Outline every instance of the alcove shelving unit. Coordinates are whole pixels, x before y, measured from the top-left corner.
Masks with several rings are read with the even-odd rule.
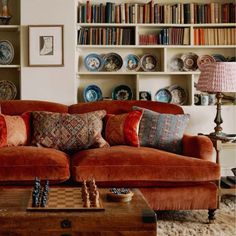
[[[8,2],[8,6],[9,12],[12,17],[8,25],[6,25],[0,24],[0,40],[5,40],[9,41],[12,45],[14,49],[14,57],[11,63],[7,65],[1,65],[0,63],[0,81],[5,80],[7,80],[11,82],[15,85],[17,90],[17,94],[15,99],[20,99],[21,95],[20,91],[21,89],[21,85],[20,87],[21,81],[20,75],[21,65],[21,31],[20,14],[21,2],[22,1],[19,0],[15,1],[10,1]]]
[[[78,33],[81,29],[100,28],[127,28],[132,29],[133,44],[129,45],[104,45],[84,44],[86,45],[77,44],[77,63],[78,67],[77,76],[79,82],[78,97],[78,101],[83,101],[83,91],[86,86],[92,84],[98,85],[101,89],[104,97],[111,97],[113,88],[116,86],[124,84],[129,86],[133,92],[133,99],[139,100],[139,91],[147,91],[151,92],[152,100],[155,100],[155,94],[160,89],[176,84],[183,88],[189,96],[184,106],[194,106],[194,96],[197,92],[194,85],[197,81],[200,73],[199,69],[192,71],[172,71],[170,67],[170,60],[176,56],[192,52],[199,56],[206,55],[220,54],[227,58],[235,57],[235,50],[236,24],[234,23],[182,23],[138,23],[137,9],[136,14],[133,20],[135,23],[81,23],[80,16],[78,17],[76,30]],[[103,55],[112,52],[117,53],[124,59],[127,54],[134,54],[140,57],[145,54],[154,54],[158,60],[158,65],[156,71],[146,72],[141,70],[137,71],[127,71],[123,64],[120,70],[113,72],[100,71],[96,72],[91,72],[86,69],[83,61],[86,55],[93,53]],[[183,29],[185,36],[185,41],[180,44],[167,44],[143,45],[140,41],[140,35],[159,34],[164,29],[169,29],[174,30],[179,29]],[[196,29],[211,29],[213,32],[213,37],[215,37],[214,32],[220,29],[230,29],[229,39],[220,44],[208,44],[207,42],[203,45],[196,45]],[[156,1],[136,1],[128,0],[126,1],[114,1],[115,5],[127,3],[131,5],[136,9],[138,5],[142,6],[156,3]],[[184,1],[183,3],[192,3],[201,5],[205,4],[218,3],[218,4],[233,3],[233,1],[208,0],[206,1],[201,0],[197,1]],[[166,0],[157,2],[161,5],[172,5],[177,4],[177,1]],[[95,5],[101,6],[100,4],[106,5],[107,1],[89,1],[90,6]],[[86,8],[87,1],[78,1],[78,15],[81,14],[81,8],[82,4]]]

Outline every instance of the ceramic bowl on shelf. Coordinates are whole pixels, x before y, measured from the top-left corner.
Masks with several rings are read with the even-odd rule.
[[[88,54],[84,59],[84,64],[87,70],[92,72],[96,72],[101,70],[103,68],[104,64],[104,59],[99,55],[95,53],[90,53],[92,54]]]
[[[199,56],[197,60],[197,64],[199,69],[202,70],[206,64],[212,63],[216,61],[215,60],[213,56],[207,55],[201,55],[203,56]]]
[[[0,100],[12,100],[16,98],[17,93],[17,89],[15,85],[11,81],[5,80],[1,80],[0,83]]]
[[[190,52],[188,53],[186,53],[181,56],[181,58],[183,61],[183,70],[186,71],[196,71],[198,67],[197,63],[198,55],[194,53]]]
[[[170,92],[172,96],[171,97],[171,103],[181,105],[183,105],[187,103],[187,93],[183,88],[178,85],[171,85],[173,86],[169,86],[168,89]]]
[[[155,96],[155,100],[159,102],[170,103],[172,98],[172,96],[169,90],[165,88],[161,88],[163,89],[159,89],[156,93]]]
[[[123,61],[120,55],[116,53],[108,53],[103,56],[104,61],[104,65],[103,69],[106,71],[111,72],[117,71],[122,67],[123,63]]]
[[[133,96],[133,95],[132,91],[130,87],[126,85],[120,85],[116,87],[115,87],[112,92],[112,99],[115,100],[131,100]]]
[[[7,40],[0,40],[0,64],[4,65],[8,65],[13,61],[14,55],[14,48],[12,44]]]
[[[100,88],[96,85],[92,84],[93,85],[88,85],[84,90],[83,95],[83,99],[84,97],[85,102],[92,102],[102,100],[102,92]]]
[[[138,71],[140,67],[140,59],[137,55],[133,54],[131,54],[127,55],[124,59],[124,65],[127,71]]]
[[[147,72],[156,71],[158,65],[158,61],[155,55],[150,54],[146,54],[141,57],[140,65],[141,63],[141,68],[145,71]]]
[[[8,25],[12,17],[13,16],[0,16],[0,26],[1,24],[4,25]]]

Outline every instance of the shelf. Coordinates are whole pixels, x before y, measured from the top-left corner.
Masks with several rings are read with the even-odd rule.
[[[15,68],[20,68],[20,65],[0,65],[0,69],[4,69]]]
[[[107,71],[94,72],[84,71],[86,72],[81,71],[83,72],[78,72],[77,75],[118,75],[116,74],[123,75],[190,75],[195,74],[197,75],[201,73],[199,71],[183,72],[160,72],[162,71],[148,72],[141,71],[139,72],[130,72],[126,71],[106,72]]]
[[[20,25],[0,25],[0,31],[16,31],[20,30]]]

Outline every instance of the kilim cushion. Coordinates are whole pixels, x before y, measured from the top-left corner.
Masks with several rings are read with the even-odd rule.
[[[19,116],[12,116],[0,114],[0,147],[7,146],[16,146],[25,145],[29,143],[30,139],[30,114],[31,113],[27,112]]]
[[[74,152],[78,150],[83,149],[109,146],[109,144],[102,138],[101,133],[103,124],[102,119],[106,114],[105,110],[98,111],[81,114],[56,113],[48,112],[32,112],[32,119],[33,129],[32,144],[34,145],[48,147],[58,149],[67,152]]]
[[[142,115],[142,111],[132,111],[131,112],[117,115],[112,114],[108,114],[106,117],[105,138],[107,142],[111,145],[122,145],[139,146],[139,142],[138,133],[139,123]]]
[[[182,153],[182,140],[184,132],[188,124],[190,118],[190,114],[181,114],[177,115],[169,114],[163,114],[146,109],[138,107],[133,107],[133,109],[143,110],[143,114],[142,118],[140,122],[139,130],[139,134],[140,146],[146,146],[160,149],[179,154]]]

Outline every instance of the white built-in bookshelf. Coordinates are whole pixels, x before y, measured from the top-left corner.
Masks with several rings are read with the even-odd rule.
[[[10,9],[9,11],[12,17],[8,25],[6,25],[0,24],[0,40],[5,40],[9,41],[12,45],[14,49],[14,57],[11,63],[7,65],[1,64],[0,65],[0,81],[5,80],[7,80],[11,82],[16,86],[17,92],[16,99],[20,99],[21,95],[21,85],[20,87],[21,81],[20,75],[21,63],[21,45],[20,41],[21,37],[20,13],[20,0],[18,1],[9,1],[8,8]],[[2,10],[1,8],[0,11]]]
[[[133,91],[133,99],[139,100],[139,91],[147,91],[151,92],[152,100],[155,100],[155,95],[158,90],[175,84],[180,86],[187,92],[188,96],[187,102],[183,105],[190,106],[194,106],[194,94],[199,93],[194,86],[198,79],[200,73],[199,69],[191,71],[174,71],[170,68],[171,60],[176,57],[192,52],[200,56],[218,54],[222,55],[226,58],[230,58],[235,57],[236,37],[236,23],[224,23],[220,18],[219,7],[223,8],[223,4],[231,4],[235,1],[221,1],[217,0],[197,1],[183,1],[183,4],[189,4],[191,9],[195,5],[200,6],[209,4],[210,10],[214,9],[214,14],[217,18],[217,20],[211,16],[210,21],[214,23],[195,23],[192,15],[188,18],[189,23],[182,22],[174,17],[176,21],[182,23],[170,23],[169,14],[166,18],[164,23],[148,23],[140,22],[140,8],[149,5],[150,9],[156,4],[168,6],[173,14],[173,5],[179,6],[178,1],[135,1],[130,0],[125,1],[113,1],[114,15],[119,5],[122,10],[125,4],[131,5],[130,11],[134,5],[134,15],[132,23],[116,23],[116,15],[114,18],[114,23],[97,23],[93,18],[92,10],[99,10],[101,15],[103,13],[99,7],[107,5],[107,1],[79,1],[77,10],[78,14],[76,31],[78,32],[77,45],[77,60],[78,65],[77,78],[79,82],[78,97],[78,101],[83,101],[83,90],[87,85],[94,84],[100,87],[104,97],[111,97],[113,88],[119,85],[128,85]],[[158,60],[158,65],[156,71],[148,72],[142,70],[134,71],[127,71],[123,64],[120,70],[113,72],[101,71],[91,72],[87,70],[84,64],[84,59],[88,54],[93,53],[103,55],[111,52],[119,54],[123,59],[129,54],[134,54],[140,57],[145,54],[153,54]],[[129,29],[132,43],[126,45],[122,45],[122,40],[110,41],[109,45],[102,36],[102,29]],[[173,39],[169,42],[150,44],[145,44],[142,40],[141,35],[156,35],[165,30],[168,34],[172,34]],[[94,31],[97,38],[93,39],[83,43],[81,41],[81,30],[87,30],[88,34]],[[176,42],[174,37],[179,28],[182,33],[182,42]],[[91,15],[81,20],[81,11],[84,10],[84,14],[89,13],[87,8],[91,9]],[[203,39],[196,41],[196,34]],[[117,38],[119,38],[121,30],[119,30]],[[101,33],[101,37],[99,39],[99,32]],[[152,36],[150,36],[150,40],[152,43]],[[177,14],[178,10],[174,8]],[[87,23],[94,21],[96,23]],[[123,18],[119,15],[119,19]],[[192,9],[191,13],[195,12]]]

